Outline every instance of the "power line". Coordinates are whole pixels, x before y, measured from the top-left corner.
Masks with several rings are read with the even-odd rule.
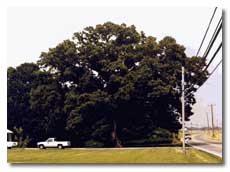
[[[222,28],[222,16],[219,21],[213,34],[211,40],[210,40],[207,48],[204,54],[203,53],[203,58],[206,59],[215,41],[220,32],[220,31]]]
[[[219,46],[213,55],[211,59],[208,64],[202,72],[208,71],[207,70],[208,68],[212,62],[215,58],[217,54],[222,46],[222,41]],[[185,89],[187,90],[191,89],[195,84],[192,84],[189,88]],[[209,74],[211,75],[214,71],[213,71]],[[203,82],[202,86],[204,84]],[[197,88],[196,92],[198,90]],[[221,61],[222,61],[222,60],[221,59]],[[217,65],[217,67],[218,67],[218,66]],[[198,88],[199,88],[199,87],[198,86]],[[190,95],[190,94],[189,93],[189,95]]]
[[[199,53],[205,39],[211,24],[214,17],[215,13],[217,9],[217,7],[215,7],[214,11],[211,18],[207,28],[204,36],[202,40],[199,48],[196,55],[197,57]]]
[[[210,65],[214,59],[221,48],[222,46],[222,42],[221,42],[217,49],[210,60],[208,64],[205,68],[204,70],[205,72]]]
[[[218,22],[218,24],[217,24],[213,34],[211,38],[207,47],[211,47],[210,46],[213,41],[215,35],[217,35],[218,28],[222,27],[222,16],[221,16]],[[207,53],[208,48],[207,48],[204,53],[203,56],[204,57]],[[220,25],[221,23],[221,27]]]
[[[196,90],[196,91],[207,81],[216,70],[222,62],[222,58],[220,61],[212,71],[205,81],[204,81],[202,85],[199,86]],[[186,96],[186,97],[192,94],[191,92],[187,95]]]
[[[209,42],[209,43],[203,56],[204,59],[206,59],[214,43],[215,42],[218,35],[222,27],[222,15],[220,19],[221,20],[219,20],[214,32],[210,41]],[[214,16],[216,11],[217,7],[216,7],[213,13],[212,17],[210,21],[207,29],[201,44],[199,49],[197,53],[198,56],[200,49],[201,48],[205,38],[207,34],[207,32]],[[204,73],[210,65],[214,59],[215,57],[222,45],[222,43],[221,43],[218,48],[209,62],[209,63],[205,68],[203,71]],[[195,84],[193,84],[188,88],[186,89],[187,91],[192,88]]]
[[[212,71],[210,74],[201,86],[198,87],[197,90],[209,79],[219,66],[222,62],[222,58],[220,61]]]
[[[209,76],[210,76],[215,72],[218,67],[222,62],[222,58],[220,61],[212,71]]]

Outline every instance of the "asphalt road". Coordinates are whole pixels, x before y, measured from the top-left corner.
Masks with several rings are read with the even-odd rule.
[[[210,153],[218,156],[222,157],[222,144],[221,142],[213,141],[205,139],[203,135],[201,134],[195,134],[192,136],[192,140],[188,143],[194,147],[199,149]]]

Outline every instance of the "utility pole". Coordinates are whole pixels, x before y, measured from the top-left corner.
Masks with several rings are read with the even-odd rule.
[[[193,127],[192,129],[193,126],[191,121],[191,135],[192,133]]]
[[[208,134],[210,129],[209,127],[209,123],[208,112],[206,112],[207,120]]]
[[[181,84],[182,88],[182,94],[181,98],[182,106],[182,139],[183,137],[182,141],[183,141],[182,147],[184,154],[186,153],[185,150],[185,107],[184,92],[184,68],[182,65],[182,80]]]
[[[214,106],[216,105],[212,104],[210,105],[209,105],[211,109],[211,113],[212,127],[212,137],[215,137],[214,128],[214,117],[213,110],[213,106]]]

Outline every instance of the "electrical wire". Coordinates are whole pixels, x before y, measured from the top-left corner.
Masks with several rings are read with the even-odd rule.
[[[203,56],[204,59],[206,59],[215,41],[220,32],[220,31],[222,28],[222,16],[219,21],[213,34],[211,39],[205,52]]]
[[[215,7],[214,11],[210,20],[207,28],[203,38],[201,42],[200,46],[197,52],[196,56],[198,56],[199,53],[205,39],[211,24],[217,9],[217,7]]]
[[[213,74],[222,62],[222,58],[212,71],[207,78],[203,83],[203,84],[199,86],[196,90],[196,91],[209,79]],[[187,97],[193,93],[191,91],[189,94],[184,97]]]

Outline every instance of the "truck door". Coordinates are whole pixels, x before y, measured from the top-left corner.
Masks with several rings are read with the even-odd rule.
[[[47,147],[52,147],[53,141],[53,139],[51,138],[47,140]]]

